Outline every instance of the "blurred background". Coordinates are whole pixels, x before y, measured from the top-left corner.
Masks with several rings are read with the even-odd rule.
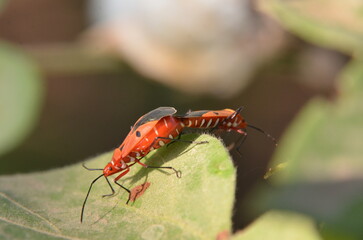
[[[275,19],[266,15],[255,1],[241,0],[216,1],[114,0],[29,0],[0,1],[0,174],[24,173],[50,169],[81,162],[87,158],[111,150],[120,144],[135,121],[145,113],[160,106],[173,106],[181,113],[190,110],[234,108],[245,106],[242,114],[248,122],[259,127],[279,139],[296,115],[311,98],[320,96],[328,101],[335,101],[339,94],[336,82],[337,77],[350,58],[349,54],[313,44],[284,29]],[[235,229],[241,228],[251,221],[252,217],[246,213],[242,203],[255,185],[262,181],[275,147],[270,140],[259,133],[251,130],[241,149],[243,157],[231,150],[238,172],[237,199],[235,214]],[[239,138],[235,133],[222,134],[228,146]]]

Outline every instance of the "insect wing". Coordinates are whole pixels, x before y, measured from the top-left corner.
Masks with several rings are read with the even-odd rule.
[[[143,138],[157,123],[162,117],[169,116],[174,114],[178,111],[172,107],[160,107],[153,110],[144,115],[138,119],[127,136],[124,141],[119,148],[122,148],[122,157],[126,157],[128,155],[133,151],[137,151],[136,146]]]
[[[187,118],[191,118],[208,117],[212,117],[216,116],[227,117],[234,113],[235,111],[231,109],[225,109],[221,110],[206,110],[192,111],[188,112],[185,114],[180,116],[180,117]]]
[[[161,118],[166,116],[170,116],[176,113],[177,111],[175,108],[171,107],[160,107],[153,110],[139,118],[137,122],[134,125],[131,131],[131,132],[135,132],[138,128],[146,123],[157,120],[161,119]]]
[[[136,151],[137,151],[136,146],[142,141],[144,136],[148,134],[155,126],[157,124],[158,120],[154,121],[148,122],[140,126],[136,129],[131,130],[129,134],[125,139],[123,144],[122,153],[121,157],[125,157],[131,153],[129,152]]]
[[[201,110],[197,111],[189,111],[183,115],[177,116],[180,117],[190,118],[197,117],[201,117],[205,114],[211,111],[209,110]]]

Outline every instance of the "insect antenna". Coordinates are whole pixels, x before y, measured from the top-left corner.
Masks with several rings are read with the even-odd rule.
[[[236,109],[236,111],[226,119],[232,119],[236,117],[236,115],[240,114],[240,113],[243,109],[245,107],[238,107],[240,108]]]
[[[214,129],[218,129],[219,126],[223,124],[222,123],[226,122],[227,121],[235,118],[243,109],[243,107],[240,107],[237,109],[230,115],[221,121],[218,125],[213,128]]]
[[[87,168],[89,167],[85,166],[85,163],[82,163],[82,166],[87,170],[91,171],[104,170],[99,168],[98,169],[94,168],[96,169],[92,168]]]
[[[276,146],[277,146],[277,142],[276,139],[269,134],[267,133],[263,130],[259,128],[249,124],[246,126],[256,130],[260,132],[270,139],[272,140],[272,141],[275,145]]]
[[[82,206],[81,215],[80,221],[82,224],[83,218],[84,210],[89,194],[94,183],[103,176],[105,175],[103,174],[101,174],[101,175],[94,179],[90,185],[90,186],[85,199]]]

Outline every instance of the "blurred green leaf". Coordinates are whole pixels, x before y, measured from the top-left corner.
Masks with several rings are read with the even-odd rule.
[[[321,99],[315,99],[310,102],[298,116],[285,135],[274,156],[275,162],[288,162],[289,168],[274,178],[275,181],[290,182],[288,183],[306,181],[314,182],[326,180],[344,180],[354,178],[362,178],[363,174],[362,148],[363,138],[363,62],[358,60],[352,62],[341,75],[338,89],[340,89],[339,98],[331,102]]]
[[[0,43],[0,128],[0,155],[12,149],[20,143],[30,132],[33,128],[39,116],[41,104],[43,88],[42,83],[38,69],[30,59],[17,49],[7,44]]]
[[[5,5],[7,1],[8,0],[0,0],[0,12],[2,10]]]
[[[131,168],[131,172],[118,182],[131,189],[146,182],[152,183],[144,194],[134,202],[126,206],[127,193],[120,188],[115,197],[100,197],[111,192],[104,179],[100,179],[93,188],[85,210],[84,223],[80,224],[80,215],[81,207],[90,183],[100,172],[87,171],[79,164],[64,168],[40,173],[6,176],[0,177],[0,237],[15,239],[130,239],[215,239],[220,232],[230,231],[235,187],[235,169],[227,151],[218,139],[205,135],[195,138],[195,135],[186,135],[183,139],[202,141],[208,140],[209,144],[188,144],[179,142],[157,150],[147,156],[146,164],[157,166],[171,166],[182,171],[182,177],[178,178],[169,170],[145,169],[137,164]],[[111,158],[112,152],[91,159],[85,163],[89,167],[103,168]]]
[[[349,54],[357,52],[362,53],[363,49],[363,2],[360,0],[350,0],[346,1],[336,0],[306,0],[302,1],[280,0],[260,0],[259,3],[262,11],[276,19],[280,24],[301,37],[318,45],[334,48]]]
[[[304,215],[285,211],[271,211],[266,213],[259,218],[244,230],[236,233],[231,240],[259,240],[263,239],[274,240],[318,240],[322,239],[319,234],[316,228],[314,220]]]
[[[283,163],[287,166],[272,177],[271,182],[275,188],[268,193],[265,189],[260,192],[259,199],[269,208],[289,209],[311,214],[324,223],[322,230],[326,239],[363,239],[363,223],[359,214],[363,214],[363,163],[362,159],[363,151],[362,145],[363,141],[363,62],[355,59],[346,69],[341,76],[339,89],[341,90],[338,99],[332,102],[321,99],[315,99],[308,104],[289,128],[276,152],[272,167]]]

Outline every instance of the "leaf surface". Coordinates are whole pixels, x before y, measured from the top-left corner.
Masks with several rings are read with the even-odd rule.
[[[210,142],[206,144],[190,144],[178,142],[154,151],[148,155],[145,163],[151,166],[171,166],[178,170],[182,171],[182,177],[178,179],[172,171],[143,168],[137,164],[131,167],[130,173],[118,181],[126,187],[132,188],[147,182],[151,185],[136,201],[126,205],[127,193],[121,189],[115,187],[117,193],[115,196],[102,198],[102,194],[109,194],[110,190],[105,180],[101,178],[94,186],[85,209],[84,224],[80,224],[80,217],[81,207],[90,183],[100,172],[87,171],[79,164],[46,172],[20,175],[4,176],[0,178],[0,236],[9,236],[13,239],[24,239],[25,237],[41,239],[63,238],[68,239],[213,239],[221,232],[230,230],[235,187],[235,169],[227,151],[218,139],[203,134],[196,139],[196,135],[186,135],[183,139]],[[96,168],[103,167],[111,158],[113,153],[109,152],[86,161],[87,166]]]
[[[259,218],[244,230],[238,232],[233,236],[232,240],[259,240],[263,239],[276,240],[322,240],[315,226],[315,223],[313,219],[305,215],[286,211],[271,211],[266,213]]]
[[[272,208],[287,209],[302,212],[315,217],[323,226],[321,230],[325,239],[363,239],[363,223],[361,219],[363,212],[363,150],[362,146],[363,140],[363,107],[362,103],[363,89],[363,62],[358,59],[350,63],[339,79],[340,96],[332,103],[322,99],[314,99],[304,109],[289,128],[276,152],[272,166],[273,168],[282,164],[287,167],[281,169],[271,177],[270,182],[275,188],[262,189],[258,198],[268,209]]]

